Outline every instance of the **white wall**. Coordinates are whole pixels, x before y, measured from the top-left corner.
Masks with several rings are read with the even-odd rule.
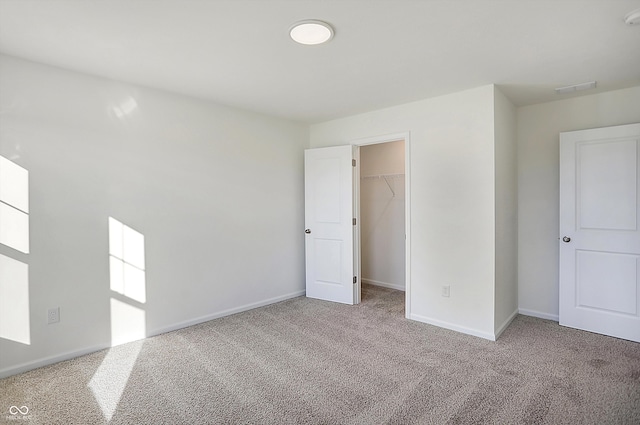
[[[626,89],[517,108],[518,138],[518,253],[519,309],[521,313],[558,320],[558,291],[559,183],[559,132],[635,123],[640,122],[640,87]]]
[[[145,234],[147,298],[145,306],[147,335],[303,293],[304,285],[303,188],[303,148],[348,144],[362,138],[410,132],[411,166],[411,318],[492,339],[509,316],[517,292],[519,312],[558,319],[558,132],[640,122],[640,87],[517,108],[517,179],[513,167],[513,107],[492,85],[310,126],[288,122],[176,95],[82,75],[0,55],[0,154],[30,171],[30,254],[23,254],[1,245],[0,254],[29,264],[30,345],[0,339],[0,376],[109,345],[110,337],[107,220],[111,216]],[[46,326],[46,310],[55,306],[61,307],[61,323]],[[517,180],[517,250],[514,246],[514,184]],[[517,252],[518,288],[514,290],[512,257]],[[451,285],[451,298],[440,297],[441,285]]]
[[[410,132],[411,256],[411,318],[491,339],[494,335],[495,196],[494,153],[494,87],[490,85],[445,96],[420,101],[318,124],[311,126],[310,141],[311,148],[348,144],[356,140],[380,135]],[[451,295],[448,299],[441,296],[441,285],[451,285]]]
[[[361,252],[362,278],[363,282],[395,289],[404,290],[405,286],[405,160],[404,140],[363,146],[360,149],[360,184]],[[386,180],[382,178],[369,178],[387,174]]]
[[[516,108],[496,87],[495,92],[494,116],[495,130],[495,168],[496,220],[495,295],[495,333],[499,335],[516,315],[518,310],[517,259],[518,238],[517,229],[517,169]]]
[[[143,306],[146,316],[146,334],[153,334],[243,309],[304,293],[303,152],[308,142],[308,126],[242,111],[176,95],[91,77],[3,56],[0,61],[0,154],[29,170],[31,254],[22,255],[2,245],[0,253],[28,263],[31,331],[30,346],[0,338],[0,376],[110,345],[110,295],[108,245],[108,217],[113,217],[145,235],[147,301]],[[46,325],[47,308],[60,306],[61,323]]]

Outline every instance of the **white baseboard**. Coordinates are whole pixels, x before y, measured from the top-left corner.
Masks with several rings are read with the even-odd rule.
[[[253,303],[211,314],[188,320],[164,327],[155,329],[147,333],[147,337],[154,336],[180,329],[195,325],[219,318],[239,313],[257,308],[305,295],[306,291],[303,290]]]
[[[41,367],[57,363],[63,361],[68,360],[102,350],[111,347],[106,344],[104,345],[98,345],[78,350],[47,357],[33,361],[23,363],[3,369],[0,369],[0,379],[35,369]]]
[[[245,305],[189,320],[168,326],[152,330],[147,332],[147,338],[198,324],[226,316],[246,311],[289,299],[304,295],[306,291],[302,290],[250,304]],[[105,349],[111,346],[107,344],[104,344],[69,352],[11,366],[0,370],[0,379],[52,364],[71,359]]]
[[[361,280],[363,284],[364,283],[376,286],[384,287],[397,290],[404,291],[405,291],[405,287],[404,285],[388,283],[365,278],[362,278]]]
[[[519,310],[518,308],[518,313],[523,315],[535,317],[543,319],[550,320],[557,322],[559,321],[559,316],[557,315],[541,312],[533,310],[525,309],[520,308]]]
[[[504,331],[517,316],[519,312],[517,311],[519,310],[515,310],[495,332],[495,339],[497,340]]]
[[[443,328],[474,336],[493,341],[497,340],[494,334],[485,332],[475,329],[461,326],[447,322],[414,314],[412,314],[410,319],[429,324]]]

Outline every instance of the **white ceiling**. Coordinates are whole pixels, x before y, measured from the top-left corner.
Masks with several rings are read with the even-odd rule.
[[[588,94],[640,84],[640,26],[628,26],[622,21],[625,14],[640,7],[640,0],[314,0],[0,0],[0,52],[81,72],[198,97],[241,108],[312,123],[494,83],[518,106],[558,99],[553,88],[597,79],[598,89],[582,93]],[[328,45],[308,47],[295,44],[288,38],[288,27],[302,19],[321,19],[334,25],[335,37]]]

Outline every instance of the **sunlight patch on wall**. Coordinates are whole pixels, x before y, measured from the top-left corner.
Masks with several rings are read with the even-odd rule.
[[[27,214],[1,202],[0,203],[0,243],[21,252],[25,253],[29,253],[29,220]]]
[[[88,385],[101,409],[104,417],[107,422],[111,420],[116,410],[144,342],[139,341],[125,346],[110,349],[100,366],[94,374]]]
[[[28,171],[0,155],[0,243],[7,246],[24,253],[29,253],[29,203],[28,180]]]
[[[0,155],[0,243],[25,254],[29,254],[29,184],[28,171]],[[0,255],[0,337],[19,343],[30,345],[30,315],[28,265],[16,259]]]
[[[138,104],[134,98],[130,96],[125,100],[118,105],[112,108],[113,113],[120,119],[124,119],[125,117],[129,115],[138,108]]]
[[[114,218],[109,217],[109,250],[110,288],[112,293],[110,303],[111,348],[88,384],[107,422],[111,420],[116,411],[142,346],[146,333],[146,313],[144,309],[146,298],[144,236]]]
[[[20,210],[28,213],[29,209],[28,188],[28,171],[0,155],[0,200]]]
[[[110,311],[111,315],[111,340],[112,346],[120,345],[125,343],[146,338],[146,314],[144,310],[111,297]]]
[[[109,238],[110,272],[111,290],[141,303],[146,303],[145,263],[144,258],[144,236],[138,232],[110,217],[109,220]]]
[[[110,306],[111,320],[111,342],[112,346],[146,338],[146,313],[143,305],[146,301],[145,260],[144,245],[144,235],[125,225],[116,219],[109,217],[109,248],[110,290],[119,295],[112,294]]]
[[[28,265],[0,254],[0,338],[11,340],[23,344],[30,345],[30,319],[29,294]]]

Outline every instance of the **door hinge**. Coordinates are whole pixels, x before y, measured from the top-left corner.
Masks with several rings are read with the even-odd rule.
[[[353,218],[353,224],[355,227],[356,223],[356,218]]]
[[[355,275],[353,278],[353,283],[356,284],[357,282],[357,278]]]
[[[356,159],[352,159],[352,166],[355,167],[356,167]]]

